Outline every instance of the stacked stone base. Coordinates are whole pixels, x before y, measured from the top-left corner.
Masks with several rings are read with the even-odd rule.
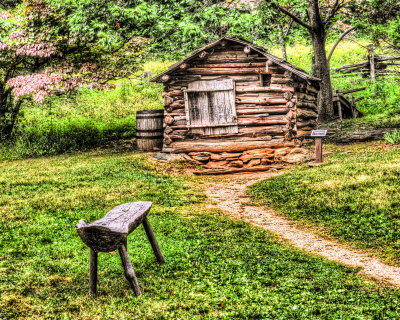
[[[188,154],[192,160],[208,169],[229,168],[250,168],[252,167],[270,165],[276,163],[298,163],[308,161],[312,159],[312,151],[304,148],[292,148],[287,147],[275,149],[267,148],[256,149],[239,152],[224,152],[220,153],[204,152],[192,152]]]

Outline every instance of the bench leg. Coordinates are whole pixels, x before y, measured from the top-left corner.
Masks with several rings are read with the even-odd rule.
[[[98,257],[98,253],[92,249],[90,249],[90,272],[89,287],[89,291],[90,295],[95,296],[96,296],[97,292],[97,271]]]
[[[135,273],[131,262],[128,255],[126,242],[124,245],[123,245],[119,248],[119,252],[124,270],[125,272],[125,276],[130,284],[134,292],[135,296],[137,296],[141,294],[141,292],[139,284]]]
[[[164,263],[164,259],[160,248],[158,244],[153,231],[146,217],[143,221],[143,225],[145,229],[147,236],[150,242],[155,255],[158,262],[160,263]]]

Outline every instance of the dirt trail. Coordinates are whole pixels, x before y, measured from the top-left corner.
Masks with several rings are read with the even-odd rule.
[[[222,178],[219,182],[211,184],[205,191],[207,196],[216,202],[216,204],[210,204],[211,207],[216,207],[225,211],[233,217],[262,228],[275,234],[281,239],[285,240],[295,247],[324,257],[341,264],[353,267],[361,268],[360,273],[361,274],[374,278],[380,282],[394,286],[400,286],[400,268],[387,265],[374,258],[353,249],[349,249],[337,242],[329,240],[325,240],[316,234],[308,230],[303,226],[289,219],[280,216],[271,209],[265,209],[260,207],[245,205],[249,200],[245,194],[245,189],[258,181],[269,178],[279,174],[275,173],[267,172],[265,173],[234,175]]]

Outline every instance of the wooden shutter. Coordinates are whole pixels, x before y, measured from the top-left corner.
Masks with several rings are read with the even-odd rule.
[[[187,123],[192,132],[209,135],[213,134],[234,133],[238,132],[237,120],[235,102],[235,93],[233,80],[232,79],[217,81],[196,81],[189,84],[188,89],[185,93],[185,103]]]

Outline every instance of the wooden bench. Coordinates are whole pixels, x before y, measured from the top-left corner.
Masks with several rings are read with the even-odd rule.
[[[84,243],[90,247],[90,273],[89,290],[90,294],[95,296],[97,292],[97,264],[98,252],[110,252],[118,250],[120,255],[126,278],[130,284],[136,296],[141,293],[137,278],[128,255],[127,248],[127,236],[142,223],[155,255],[158,262],[163,264],[164,260],[152,229],[147,219],[147,215],[151,208],[153,202],[146,202],[142,201],[138,202],[127,203],[116,207],[107,213],[105,217],[96,221],[89,223],[82,219],[76,226],[79,235]]]

